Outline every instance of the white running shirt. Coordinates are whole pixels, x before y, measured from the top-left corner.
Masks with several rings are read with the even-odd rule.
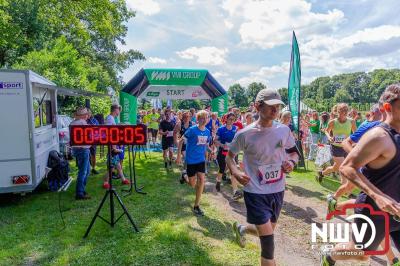
[[[280,192],[285,189],[285,175],[281,169],[282,162],[287,160],[288,156],[285,150],[295,146],[295,141],[293,136],[290,131],[289,127],[278,122],[274,121],[272,127],[266,128],[261,128],[257,123],[253,123],[241,130],[237,132],[233,140],[229,145],[229,148],[232,153],[237,154],[242,150],[244,152],[243,161],[245,174],[250,177],[250,182],[244,187],[244,191],[251,193],[262,194],[270,194]]]

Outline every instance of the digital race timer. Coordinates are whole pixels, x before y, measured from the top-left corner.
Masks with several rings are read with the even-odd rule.
[[[147,142],[147,130],[145,125],[70,125],[70,146],[95,145],[145,145]]]

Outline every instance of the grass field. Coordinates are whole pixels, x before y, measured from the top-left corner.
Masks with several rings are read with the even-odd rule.
[[[179,185],[178,180],[179,174],[177,169],[168,173],[164,170],[160,153],[152,153],[148,160],[137,160],[137,173],[140,185],[144,185],[147,195],[134,194],[121,197],[140,230],[140,233],[134,233],[125,216],[113,229],[98,218],[87,240],[82,238],[104,193],[101,187],[105,166],[98,168],[103,174],[90,177],[87,187],[92,199],[87,201],[74,201],[74,182],[68,191],[60,194],[41,189],[25,196],[8,195],[0,197],[0,265],[177,265],[258,265],[259,248],[255,245],[249,245],[243,250],[235,244],[231,228],[231,220],[216,209],[215,202],[211,202],[205,193],[203,200],[203,207],[207,216],[197,218],[191,212],[194,196],[193,190],[186,186]],[[337,186],[337,182],[325,182],[323,188],[314,181],[314,171],[299,170],[288,177],[288,187],[305,188],[313,193],[313,197],[323,200],[325,195]],[[61,196],[62,209],[68,209],[63,213],[66,224],[64,229],[60,216],[58,204],[58,196]],[[103,211],[103,217],[109,218],[108,201]],[[121,183],[117,180],[117,191],[123,196]],[[76,169],[72,160],[73,172],[71,176],[75,176]],[[117,206],[117,218],[122,211]],[[100,162],[99,166],[105,164]]]

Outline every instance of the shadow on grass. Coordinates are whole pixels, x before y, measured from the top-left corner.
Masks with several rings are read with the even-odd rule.
[[[297,220],[301,220],[306,223],[309,224],[316,222],[318,225],[318,222],[314,221],[314,218],[317,218],[318,216],[315,210],[309,207],[306,207],[306,209],[304,209],[293,204],[285,201],[284,202],[282,209],[282,213],[288,216],[292,217]]]
[[[232,227],[231,223],[225,221],[225,222],[215,219],[206,215],[202,217],[197,217],[196,216],[198,224],[205,230],[202,230],[194,229],[202,233],[207,237],[211,237],[218,240],[228,239],[233,241],[234,239],[232,231]]]
[[[298,168],[293,171],[296,173],[300,173],[298,174],[307,173],[311,173],[315,172],[315,171],[308,168],[308,169],[301,168],[303,169]]]
[[[286,187],[290,190],[296,195],[302,197],[313,198],[317,198],[321,200],[325,200],[326,199],[326,195],[320,192],[316,191],[309,190],[299,186],[287,184]]]

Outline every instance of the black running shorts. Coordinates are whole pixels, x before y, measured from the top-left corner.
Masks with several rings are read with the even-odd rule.
[[[187,173],[188,177],[192,177],[196,175],[196,173],[205,173],[205,168],[206,170],[205,163],[206,162],[200,162],[202,163],[192,164],[187,164]]]

